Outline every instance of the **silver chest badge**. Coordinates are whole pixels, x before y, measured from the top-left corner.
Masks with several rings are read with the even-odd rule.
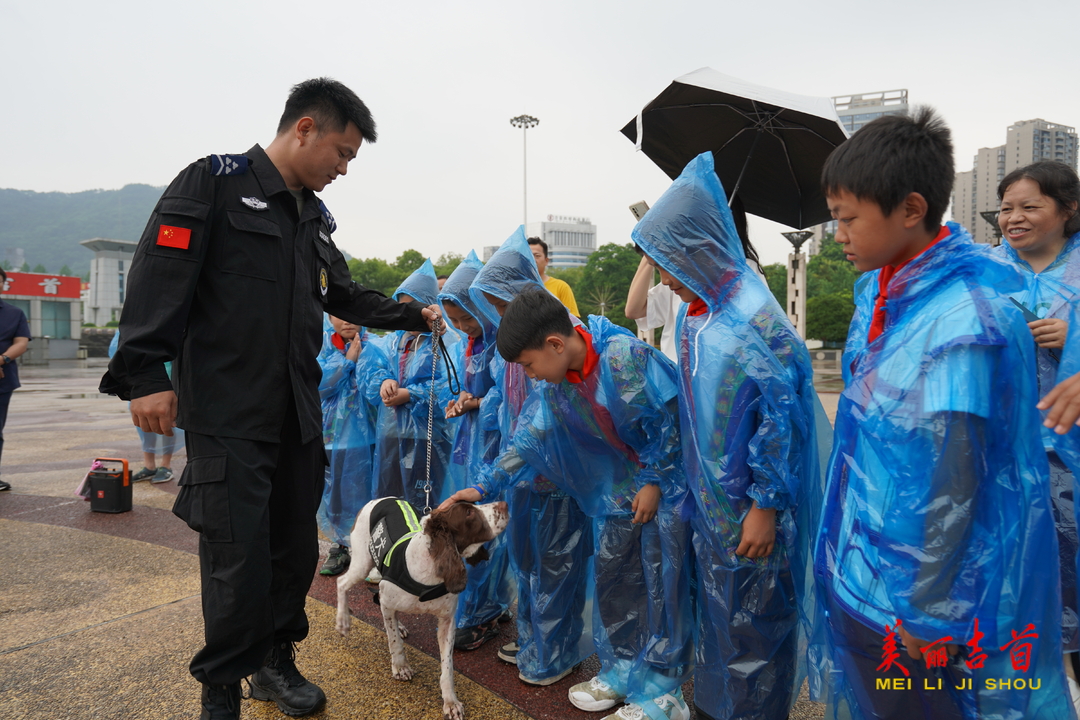
[[[242,202],[249,207],[257,211],[265,210],[269,207],[267,203],[255,197],[241,197]]]

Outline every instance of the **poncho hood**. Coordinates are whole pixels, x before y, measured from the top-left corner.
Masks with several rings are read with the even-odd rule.
[[[439,294],[438,281],[432,262],[428,258],[420,267],[404,280],[394,293],[393,298],[397,301],[402,293],[426,305],[434,305]]]
[[[470,288],[478,274],[484,266],[474,251],[470,251],[469,255],[460,263],[447,280],[437,298],[439,302],[449,301],[461,308],[477,320],[481,327],[485,343],[494,343],[496,327],[477,306],[470,294]]]
[[[691,161],[633,230],[632,239],[647,255],[705,302],[711,312],[715,312],[731,294],[737,290],[743,277],[757,275],[749,268],[727,201],[727,196],[715,172],[712,152],[706,152]]]
[[[529,247],[523,226],[520,227],[509,237],[477,274],[470,289],[470,294],[475,306],[494,327],[498,327],[500,319],[498,312],[483,296],[485,292],[508,302],[512,300],[526,288],[535,287],[546,290],[544,286]]]

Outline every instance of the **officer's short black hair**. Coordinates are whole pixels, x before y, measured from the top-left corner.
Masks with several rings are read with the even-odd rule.
[[[377,140],[376,125],[368,108],[356,94],[342,83],[326,77],[307,80],[296,85],[292,88],[277,130],[279,134],[286,131],[303,117],[311,117],[320,131],[343,132],[351,121],[359,130],[364,142],[373,143]]]
[[[549,257],[549,249],[547,243],[538,237],[528,237],[527,241],[529,245],[538,245],[542,247],[544,253],[544,257],[547,258]]]
[[[549,292],[535,288],[524,291],[510,302],[500,322],[496,339],[498,352],[508,362],[515,362],[524,351],[542,348],[545,338],[553,334],[567,336],[573,335],[574,329],[569,314],[565,306]]]
[[[836,195],[845,190],[858,198],[876,203],[884,215],[890,215],[910,193],[916,192],[923,196],[928,206],[924,224],[927,230],[936,232],[950,200],[954,179],[953,147],[949,128],[930,106],[916,107],[913,115],[887,115],[871,121],[831,153],[822,171],[822,188],[826,195]]]
[[[0,282],[6,283],[7,279],[7,274],[5,270],[1,267],[0,268]]]

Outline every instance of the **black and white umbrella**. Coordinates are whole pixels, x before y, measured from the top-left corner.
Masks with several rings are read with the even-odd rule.
[[[798,229],[827,221],[830,216],[820,185],[820,172],[830,152],[848,138],[830,99],[799,95],[749,83],[705,67],[678,78],[621,130],[630,140],[674,180],[689,161],[704,151],[712,151],[718,176],[731,197],[740,196],[747,212]]]

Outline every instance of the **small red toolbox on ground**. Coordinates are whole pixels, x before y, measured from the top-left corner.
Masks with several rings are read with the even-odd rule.
[[[95,512],[116,513],[132,511],[132,488],[127,459],[100,457],[94,461],[102,466],[89,473],[90,496],[91,510]]]

